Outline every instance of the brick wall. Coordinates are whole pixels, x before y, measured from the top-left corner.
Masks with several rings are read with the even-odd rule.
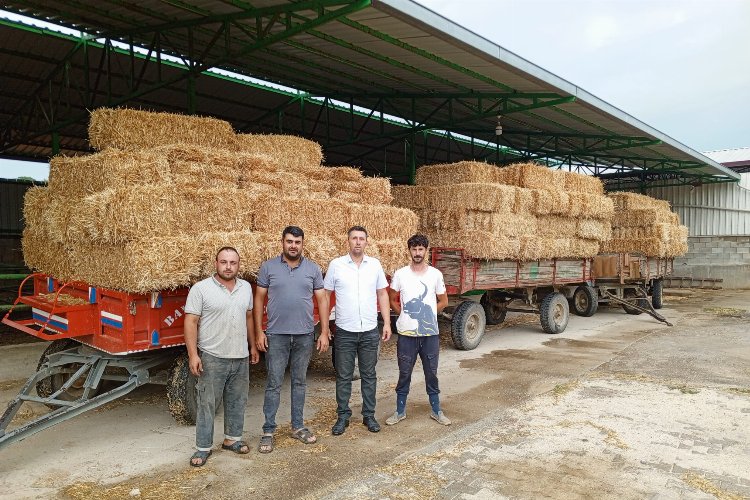
[[[689,251],[685,256],[675,259],[674,276],[680,276],[698,278],[720,278],[724,280],[722,284],[723,288],[750,288],[750,236],[706,236],[688,238]]]

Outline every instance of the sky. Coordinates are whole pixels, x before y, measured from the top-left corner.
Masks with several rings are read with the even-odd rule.
[[[750,147],[750,0],[416,0],[421,4],[462,26],[589,92],[649,125],[698,151]],[[47,177],[47,165],[0,160],[0,177],[11,178],[24,175],[43,180]]]

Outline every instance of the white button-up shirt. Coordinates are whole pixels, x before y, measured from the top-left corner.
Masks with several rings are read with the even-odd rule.
[[[337,327],[353,332],[362,332],[371,330],[377,327],[377,290],[386,288],[388,284],[381,264],[378,259],[365,255],[360,265],[356,265],[348,253],[331,261],[324,279],[324,289],[335,292],[335,322]]]

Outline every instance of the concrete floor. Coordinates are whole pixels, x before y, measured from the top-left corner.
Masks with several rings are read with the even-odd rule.
[[[443,408],[455,424],[444,428],[428,418],[429,410],[417,364],[405,421],[372,435],[356,420],[343,436],[335,437],[328,432],[335,418],[334,381],[327,358],[317,358],[310,373],[306,417],[319,436],[319,443],[309,447],[288,438],[289,386],[283,390],[276,450],[269,455],[215,452],[204,469],[188,468],[195,428],[177,426],[167,411],[162,386],[143,387],[126,398],[39,433],[0,452],[0,496],[11,498],[239,498],[249,495],[264,498],[750,498],[750,315],[750,291],[696,291],[684,296],[667,296],[663,314],[676,325],[670,329],[647,316],[629,316],[617,308],[603,308],[592,318],[572,317],[566,332],[553,336],[542,334],[536,316],[511,314],[505,324],[490,330],[475,351],[455,351],[445,334],[440,371]],[[0,406],[11,399],[36,366],[43,343],[0,347]],[[384,345],[378,368],[378,418],[383,422],[393,411],[397,372],[393,342]],[[262,423],[263,369],[254,368],[246,417],[246,436],[255,447]],[[359,392],[355,391],[353,408],[357,417]],[[217,420],[217,444],[222,428],[221,416]]]

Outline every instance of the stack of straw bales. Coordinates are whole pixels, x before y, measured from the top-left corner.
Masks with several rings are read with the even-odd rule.
[[[652,257],[675,257],[687,253],[688,228],[680,223],[678,215],[672,212],[667,201],[659,200],[640,194],[623,192],[608,195],[615,205],[616,213],[612,221],[613,229],[613,238],[603,246],[602,251],[607,252],[629,252],[640,253]]]
[[[532,163],[521,163],[502,168],[480,162],[457,162],[459,163],[424,166],[417,171],[417,186],[399,186],[393,188],[394,204],[416,211],[420,217],[420,230],[430,237],[432,245],[463,248],[471,255],[477,258],[527,261],[554,258],[576,258],[591,257],[597,254],[601,243],[611,237],[611,219],[614,214],[613,202],[603,194],[603,186],[598,178],[564,171],[557,171]]]
[[[236,134],[228,123],[216,119],[122,109],[99,109],[92,113],[89,130],[91,144],[101,151],[87,156],[52,158],[48,187],[33,187],[26,196],[24,210],[26,225],[22,246],[28,266],[66,281],[76,280],[135,293],[186,286],[213,273],[215,252],[222,246],[234,246],[241,252],[241,275],[252,279],[262,261],[280,253],[281,230],[289,224],[305,229],[306,254],[325,269],[331,259],[346,252],[346,230],[353,225],[364,225],[372,235],[368,253],[380,258],[389,273],[408,262],[405,241],[417,229],[417,217],[413,212],[389,205],[392,199],[388,179],[366,178],[355,168],[322,166],[322,148],[315,142],[292,136]]]

